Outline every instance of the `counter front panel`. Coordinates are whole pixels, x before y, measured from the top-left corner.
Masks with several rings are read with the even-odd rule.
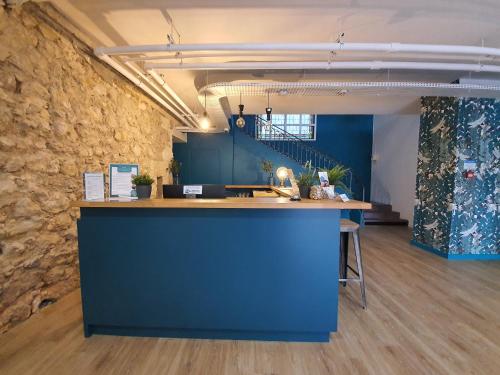
[[[85,335],[100,334],[176,337],[310,341],[328,341],[330,333],[337,329],[337,312],[340,209],[257,209],[231,210],[220,208],[144,208],[138,209],[83,207],[78,225],[82,296]]]

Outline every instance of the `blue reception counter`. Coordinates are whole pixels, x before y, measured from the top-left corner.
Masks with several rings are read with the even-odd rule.
[[[337,330],[338,267],[339,251],[339,218],[343,203],[337,202],[320,203],[311,201],[293,202],[280,198],[249,198],[217,200],[156,200],[133,202],[78,202],[81,212],[78,227],[82,304],[85,336],[99,334],[196,338],[301,341],[328,341],[330,333]]]

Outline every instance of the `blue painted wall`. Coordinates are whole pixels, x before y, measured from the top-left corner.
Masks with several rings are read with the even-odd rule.
[[[234,133],[214,134],[188,133],[188,143],[184,144],[175,143],[173,149],[174,157],[183,164],[181,176],[183,183],[258,184],[266,184],[266,177],[260,169],[260,160],[265,159],[271,160],[275,166],[286,166],[293,169],[297,175],[303,168],[297,163],[262,144],[237,129]],[[365,186],[368,200],[371,176],[371,162],[373,127],[373,115],[317,115],[317,140],[308,142],[311,146],[332,156],[348,167],[358,176]],[[246,126],[254,127],[255,121],[254,116],[245,116]]]
[[[366,200],[370,200],[371,170],[371,166],[373,135],[373,115],[317,115],[317,138],[315,142],[310,142],[311,146],[332,156],[351,169],[353,173],[357,176],[366,189]],[[362,196],[359,185],[353,187],[358,198]]]
[[[200,183],[211,184],[267,184],[267,176],[260,170],[260,163],[262,159],[272,160],[275,169],[280,166],[285,166],[293,169],[295,173],[299,173],[303,168],[290,159],[272,150],[241,131],[237,130],[229,133],[206,134],[202,133],[188,133],[188,143],[174,143],[173,148],[174,158],[182,163],[181,174],[181,182],[187,184],[195,184]],[[255,121],[253,116],[244,116],[248,126],[253,126]]]
[[[422,99],[422,107],[417,175],[416,199],[413,240],[424,248],[431,249],[450,258],[481,258],[488,259],[496,256],[500,259],[499,191],[500,181],[500,101],[491,99],[455,98],[428,97]],[[475,180],[467,180],[462,176],[464,160],[475,160],[477,164]]]

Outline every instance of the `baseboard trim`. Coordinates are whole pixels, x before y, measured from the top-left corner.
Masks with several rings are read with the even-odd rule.
[[[410,244],[423,250],[439,256],[449,260],[457,261],[480,260],[495,260],[500,261],[500,254],[451,254],[447,253],[428,245],[419,242],[414,240],[410,240]]]
[[[94,334],[120,336],[147,337],[181,338],[198,339],[223,340],[279,341],[290,342],[330,342],[330,332],[299,332],[249,331],[227,330],[176,329],[160,327],[150,328],[152,327],[139,327],[96,325],[89,324],[84,329],[85,337],[89,337]]]

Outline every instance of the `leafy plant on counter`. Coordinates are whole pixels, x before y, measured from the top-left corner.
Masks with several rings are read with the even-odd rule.
[[[313,186],[315,184],[317,177],[317,170],[312,167],[312,163],[313,162],[309,161],[305,163],[304,168],[304,172],[300,173],[296,180],[298,186],[307,187]]]
[[[132,178],[132,183],[135,185],[152,185],[154,181],[152,177],[148,174],[146,173],[144,174],[140,174]]]
[[[328,173],[329,184],[337,186],[339,187],[347,193],[348,193],[352,192],[350,190],[345,184],[342,180],[344,179],[349,171],[349,168],[347,168],[341,165],[342,164],[338,164],[332,168],[328,170],[324,170]]]
[[[271,161],[263,159],[261,162],[261,167],[262,171],[269,174],[273,172],[273,165]]]
[[[180,174],[181,167],[181,163],[178,161],[172,158],[169,164],[168,171],[170,171],[174,177]]]

